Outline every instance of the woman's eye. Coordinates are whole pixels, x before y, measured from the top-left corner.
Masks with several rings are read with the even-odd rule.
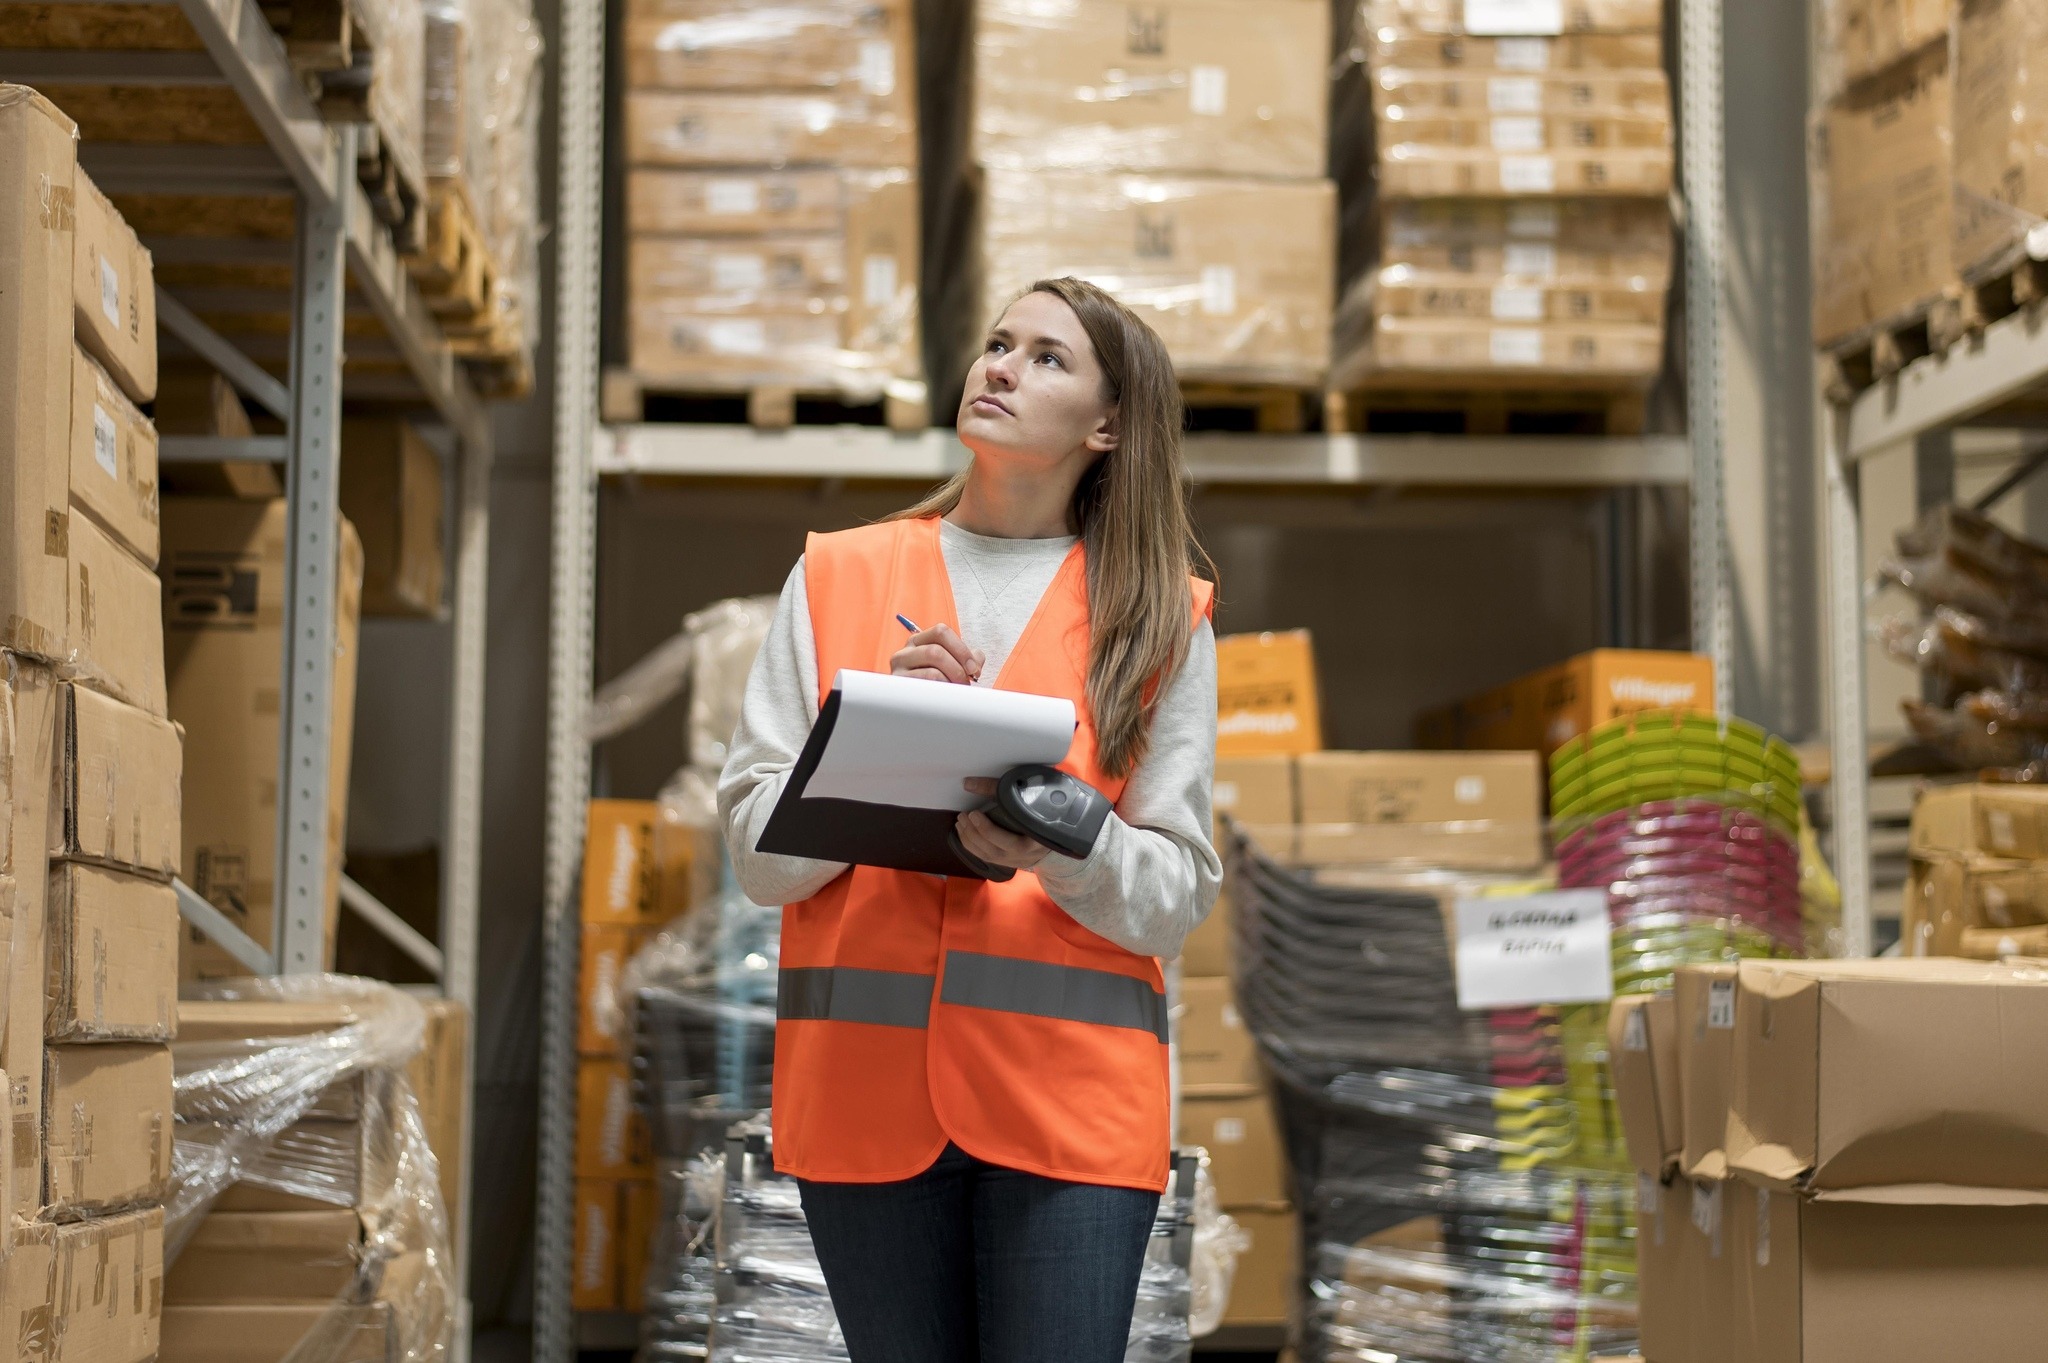
[[[1050,352],[1045,352],[1038,357],[1040,362],[1050,364],[1057,368],[1060,364],[1060,361],[1057,355]]]
[[[998,340],[990,340],[987,344],[985,353],[992,354],[997,354],[1003,352],[1006,348],[1002,342]]]

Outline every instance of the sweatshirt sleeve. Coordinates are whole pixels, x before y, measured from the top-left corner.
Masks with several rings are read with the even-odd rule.
[[[804,561],[800,558],[785,584],[766,637],[749,674],[727,762],[718,781],[717,804],[735,877],[742,892],[753,902],[766,906],[786,905],[809,898],[848,868],[846,864],[753,851],[801,752],[817,713],[817,660],[807,599]]]
[[[1053,853],[1038,866],[1039,880],[1055,903],[1086,928],[1131,951],[1164,959],[1177,955],[1186,936],[1205,918],[1218,896],[1223,868],[1211,840],[1211,803],[1216,727],[1216,658],[1214,633],[1206,620],[1197,628],[1186,660],[1154,710],[1149,751],[1133,773],[1089,856],[1081,861]]]

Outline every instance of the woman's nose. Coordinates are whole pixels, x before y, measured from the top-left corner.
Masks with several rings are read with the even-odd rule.
[[[1012,388],[1016,387],[1018,380],[1017,372],[1013,367],[1015,352],[1011,351],[991,359],[985,369],[989,382]]]

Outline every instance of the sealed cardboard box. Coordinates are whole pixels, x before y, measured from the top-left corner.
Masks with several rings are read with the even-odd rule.
[[[1223,1207],[1287,1204],[1291,1196],[1287,1161],[1270,1100],[1263,1091],[1231,1096],[1188,1096],[1181,1101],[1179,1144],[1203,1146],[1209,1154],[1211,1176]]]
[[[1366,1330],[1368,1337],[1397,1331],[1417,1339],[1446,1339],[1455,1331],[1453,1304],[1440,1267],[1444,1260],[1442,1226],[1438,1216],[1417,1217],[1373,1233],[1358,1241],[1344,1264],[1341,1289],[1335,1299],[1335,1321],[1341,1328]]]
[[[158,436],[187,435],[244,439],[254,434],[253,425],[234,387],[204,361],[172,359],[160,360],[158,395],[152,409]],[[282,496],[285,489],[276,465],[246,461],[228,461],[219,463],[179,463],[159,468],[162,492],[166,495],[203,496],[229,496],[267,501]]]
[[[4,792],[10,852],[12,911],[9,916],[12,947],[7,976],[5,1026],[0,1029],[0,1070],[7,1075],[7,1143],[12,1151],[2,1190],[18,1218],[34,1218],[42,1204],[41,1110],[44,1056],[42,1025],[49,831],[57,753],[61,749],[58,685],[49,666],[0,652],[7,723],[0,726],[0,750],[4,750]]]
[[[1375,303],[1382,316],[1525,322],[1584,322],[1662,326],[1665,309],[1665,281],[1641,279],[1603,283],[1572,281],[1535,283],[1416,272],[1400,266],[1380,270]]]
[[[879,99],[859,91],[773,92],[679,92],[631,90],[625,96],[625,142],[628,161],[636,166],[837,165],[876,168],[904,167],[916,164],[916,124],[902,95]]]
[[[170,1189],[173,1138],[172,1057],[166,1044],[51,1045],[46,1056],[44,1123],[46,1150],[46,1206],[62,1214],[93,1213],[146,1201],[160,1201]]]
[[[1329,182],[1071,173],[1043,174],[991,169],[983,176],[979,227],[982,316],[992,319],[1037,279],[1070,275],[1104,284],[1160,333],[1183,380],[1319,383],[1328,367],[1335,260],[1335,192]]]
[[[157,345],[155,295],[151,257],[127,222],[80,168],[75,175],[76,228],[72,277],[76,333],[79,343],[100,360],[130,398],[142,403],[154,399],[157,382]]]
[[[1664,336],[1661,323],[1543,321],[1513,326],[1496,320],[1435,316],[1382,315],[1375,317],[1369,355],[1348,360],[1339,377],[1342,382],[1361,372],[1451,374],[1502,371],[1567,378],[1591,376],[1647,380],[1654,377],[1662,363]]]
[[[843,172],[831,169],[691,171],[635,168],[626,175],[627,230],[630,234],[747,235],[783,232],[831,232],[843,229],[844,199]]]
[[[1223,1321],[1225,1326],[1285,1324],[1291,1317],[1296,1291],[1299,1231],[1297,1215],[1290,1207],[1232,1208],[1229,1213],[1251,1242],[1238,1260]]]
[[[1683,1309],[1689,1354],[1692,1363],[1714,1363],[1739,1356],[1738,1343],[1746,1338],[1745,1324],[1736,1316],[1737,1286],[1747,1271],[1738,1237],[1743,1185],[1725,1180],[1679,1179],[1678,1184],[1687,1211],[1678,1229],[1680,1244],[1678,1256],[1689,1293]]]
[[[1639,1174],[1637,1181],[1635,1250],[1637,1267],[1639,1327],[1643,1356],[1664,1363],[1692,1363],[1690,1308],[1694,1289],[1688,1270],[1685,1236],[1689,1233],[1691,1183],[1681,1178],[1664,1185],[1651,1175]]]
[[[578,1050],[581,1055],[597,1057],[619,1056],[629,1040],[618,1032],[622,1017],[618,992],[623,969],[653,930],[649,928],[590,923],[584,925],[580,969]]]
[[[1373,27],[1367,36],[1368,70],[1403,69],[1524,73],[1558,71],[1627,71],[1662,70],[1663,61],[1661,34],[1655,30],[1629,33],[1569,33],[1558,36],[1476,36],[1428,32],[1408,27]]]
[[[646,89],[779,89],[856,90],[876,99],[898,98],[906,116],[914,106],[915,66],[912,50],[912,19],[908,0],[810,0],[747,12],[724,0],[635,0],[626,7],[625,58],[628,85]]]
[[[340,493],[341,511],[361,541],[363,568],[362,615],[431,617],[441,609],[444,580],[442,470],[438,457],[410,424],[403,421],[356,419],[343,424]]]
[[[181,823],[180,787],[183,765],[181,736],[172,723],[77,684],[61,685],[56,790],[60,805],[51,824],[51,855],[65,859],[94,862],[164,879],[177,873]]]
[[[56,107],[26,87],[0,84],[0,261],[0,646],[54,659],[63,657],[66,627],[65,544],[72,355],[71,276],[76,221],[74,127]]]
[[[1583,149],[1566,146],[1522,152],[1499,151],[1489,147],[1461,147],[1405,141],[1387,149],[1378,166],[1379,191],[1391,197],[1519,196],[1663,196],[1673,184],[1673,153],[1665,147],[1641,146]]]
[[[165,715],[167,705],[162,587],[156,572],[115,543],[89,516],[68,517],[67,654],[62,671],[154,715]]]
[[[1581,33],[1656,33],[1661,28],[1663,11],[1657,0],[1365,0],[1361,10],[1368,27],[1404,28],[1431,34],[1486,36],[1551,36]]]
[[[634,1101],[628,1067],[624,1060],[586,1058],[579,1062],[577,1153],[578,1178],[619,1179],[652,1175],[644,1118]]]
[[[1315,863],[1416,862],[1464,869],[1529,870],[1543,863],[1545,843],[1540,764],[1534,752],[1409,752],[1353,753],[1305,753],[1296,763],[1302,825],[1301,856]]]
[[[159,552],[158,444],[155,428],[90,355],[80,348],[74,350],[70,454],[70,494],[73,506],[94,519],[116,542],[147,566],[155,566]]]
[[[1217,640],[1218,759],[1317,752],[1322,746],[1320,708],[1312,637],[1304,630],[1223,636]],[[1276,804],[1268,800],[1262,812],[1277,812]]]
[[[379,1107],[346,1120],[327,1117],[306,1118],[281,1131],[269,1147],[246,1162],[241,1180],[224,1191],[210,1209],[215,1212],[326,1212],[342,1206],[373,1212],[389,1198],[397,1180],[398,1137],[389,1107]],[[388,1076],[378,1075],[376,1085],[380,1097],[389,1096]],[[180,1124],[186,1140],[192,1139],[192,1123]]]
[[[317,1302],[330,1305],[353,1289],[364,1244],[364,1226],[359,1213],[351,1208],[326,1211],[215,1213],[205,1216],[169,1270],[163,1299],[167,1305]]]
[[[172,498],[164,503],[165,632],[171,717],[186,730],[188,759],[184,786],[183,879],[261,945],[272,945],[276,890],[277,784],[287,508],[283,501]],[[330,731],[328,814],[330,882],[327,906],[328,960],[338,911],[354,719],[362,550],[352,526],[342,521],[335,628],[336,650]],[[232,978],[247,972],[230,954],[192,930],[185,933],[179,969],[187,979]]]
[[[1293,756],[1283,753],[1243,755],[1219,755],[1215,761],[1212,802],[1214,811],[1251,827],[1281,826],[1298,822]],[[1234,665],[1273,657],[1273,640],[1291,651],[1297,638],[1303,651],[1309,647],[1305,630],[1291,635],[1229,636],[1219,642],[1219,655],[1229,644]],[[1304,669],[1291,660],[1285,665],[1296,674],[1288,684],[1290,713],[1295,696],[1307,696],[1309,710],[1314,708],[1314,674],[1311,656]],[[1248,649],[1243,641],[1257,641]],[[1313,722],[1307,727],[1319,729]]]
[[[1684,1137],[1680,1154],[1680,1168],[1697,1182],[1717,1182],[1726,1177],[1728,1162],[1724,1147],[1733,1082],[1737,973],[1733,964],[1681,966],[1675,974],[1674,987]]]
[[[2030,860],[2048,859],[2048,789],[2027,785],[1980,782],[1930,788],[1914,804],[1908,846],[1916,857],[1979,854],[1988,857]]]
[[[577,1178],[575,1185],[575,1203],[572,1264],[572,1308],[582,1311],[618,1310],[621,1305],[619,1254],[623,1208],[621,1184],[612,1180]]]
[[[447,999],[422,1000],[427,1014],[427,1031],[421,1049],[407,1067],[407,1077],[419,1107],[428,1142],[436,1157],[447,1222],[453,1235],[467,1211],[463,1197],[468,1185],[467,1164],[469,1139],[464,1123],[470,1079],[470,1030],[468,1010],[459,1002]]]
[[[991,0],[976,5],[973,160],[986,166],[1022,170],[1189,172],[1313,180],[1325,172],[1330,11],[1316,0],[1268,0],[1253,10],[1233,0],[1167,0],[1134,8],[1112,0],[1074,0],[1051,14]]]
[[[61,863],[52,868],[48,905],[45,1034],[50,1041],[170,1041],[176,1027],[178,911],[170,884],[109,869],[77,863]]]
[[[1529,281],[1578,279],[1663,285],[1672,272],[1673,236],[1668,208],[1661,202],[1629,199],[1424,199],[1390,201],[1382,211],[1382,266],[1421,273],[1511,277]]]
[[[44,1223],[22,1228],[24,1239],[0,1276],[0,1294],[14,1319],[33,1316],[27,1332],[31,1351],[18,1351],[15,1357],[55,1363],[148,1363],[159,1356],[159,1308],[164,1295],[163,1210],[151,1208],[63,1224]],[[23,1294],[35,1305],[19,1310]]]
[[[658,1188],[652,1181],[639,1180],[623,1184],[619,1250],[622,1308],[635,1311],[641,1310],[648,1293],[648,1275],[660,1218],[660,1200]]]
[[[1671,103],[1668,81],[1659,65],[1630,70],[1518,73],[1444,71],[1383,66],[1375,69],[1370,81],[1375,114],[1396,123],[1427,125],[1429,119],[1445,115],[1489,115],[1490,125],[1476,133],[1497,148],[1529,130],[1515,126],[1514,119],[1565,113],[1582,117],[1621,114],[1669,120]],[[1429,140],[1428,132],[1396,130],[1397,135]],[[1564,145],[1595,145],[1579,138],[1564,138]]]
[[[1235,989],[1227,977],[1184,978],[1180,990],[1180,1013],[1177,1035],[1182,1094],[1189,1096],[1242,1095],[1257,1091],[1264,1080],[1256,1046],[1236,1006]]]
[[[2048,215],[2048,91],[2048,13],[2024,0],[1974,0],[1957,8],[1953,44],[1953,155],[1956,186],[1954,262],[1966,277],[1981,269],[1995,269],[2020,246],[2031,225]],[[1948,9],[1948,0],[1925,0],[1925,9]],[[1898,9],[1909,12],[1916,6],[1905,2]]]
[[[1487,749],[1534,749],[1547,756],[1571,739],[1615,718],[1649,709],[1711,713],[1714,693],[1713,661],[1703,655],[1674,652],[1602,649],[1589,652],[1459,703],[1446,722],[1428,722],[1421,727],[1433,734],[1454,733],[1460,747]]]
[[[1956,0],[1833,0],[1822,8],[1827,21],[1827,46],[1839,64],[1841,80],[1853,83],[1875,75],[1905,55],[1916,51],[1946,36],[1959,7]]]
[[[1728,1160],[1738,1173],[1774,1186],[1831,1191],[1906,1185],[2048,1190],[2048,1055],[2025,1040],[2048,1030],[2048,978],[2032,968],[1933,959],[1844,962],[1745,962],[1741,969],[1735,1012],[1731,1106],[1725,1121]]]
[[[652,835],[657,812],[653,801],[602,799],[589,802],[582,870],[581,916],[584,923],[653,928],[661,926],[663,917],[658,870],[652,850]]]
[[[1653,1179],[1661,1179],[1676,1169],[1683,1149],[1682,1112],[1677,1056],[1676,1000],[1668,993],[1617,997],[1610,1011],[1607,1036],[1609,1063],[1614,1085],[1616,1105],[1633,1167]]]
[[[1938,46],[1833,100],[1815,119],[1812,154],[1815,205],[1814,338],[1827,346],[1938,297],[1953,280],[1953,187],[1951,86],[1947,48]]]
[[[359,1307],[327,1304],[271,1304],[166,1305],[161,1315],[161,1346],[156,1363],[274,1363],[289,1356],[316,1328],[322,1331],[319,1355],[325,1363],[387,1363],[405,1352],[404,1337],[392,1303],[382,1302]]]
[[[836,233],[704,238],[669,236],[635,236],[628,241],[629,296],[636,300],[650,295],[691,301],[704,311],[736,314],[798,310],[835,311],[844,304],[847,275],[844,239]]]

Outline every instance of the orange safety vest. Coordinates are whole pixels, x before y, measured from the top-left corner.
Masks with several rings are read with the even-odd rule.
[[[949,1141],[986,1162],[1072,1182],[1164,1189],[1170,1155],[1167,1005],[1160,963],[1108,941],[1060,910],[1028,870],[1004,884],[857,866],[783,913],[773,1084],[773,1151],[778,1170],[814,1181],[872,1183],[906,1180],[932,1165]],[[888,522],[807,539],[806,578],[822,705],[840,668],[886,672],[905,635],[894,619],[958,622],[935,519]],[[1083,550],[1074,546],[996,678],[999,688],[1069,698],[1076,706],[1079,728],[1062,768],[1117,800],[1125,783],[1100,770],[1085,692],[1090,640]],[[1195,620],[1208,615],[1214,590],[1194,581]]]

